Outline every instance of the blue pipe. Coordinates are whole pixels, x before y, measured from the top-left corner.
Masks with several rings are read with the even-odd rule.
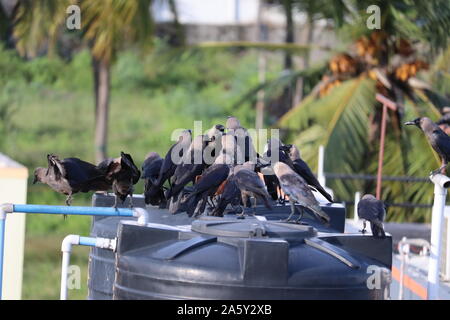
[[[81,237],[80,235],[79,241],[79,245],[90,246],[95,247],[96,245],[96,238],[90,237]]]
[[[3,266],[4,248],[5,228],[5,224],[6,220],[5,217],[0,217],[0,301],[2,298],[2,293],[3,285],[2,287],[3,271]]]
[[[7,212],[35,213],[36,214],[55,214],[78,215],[101,216],[124,216],[133,217],[133,209],[102,207],[88,207],[66,206],[36,205],[19,205],[12,205],[12,211]],[[0,301],[2,298],[2,283],[3,271],[4,247],[5,229],[6,213],[0,211]],[[95,246],[95,239],[84,237],[80,237],[80,244],[91,246]],[[81,243],[81,238],[83,238],[83,243]],[[1,207],[0,210],[4,210]]]
[[[16,212],[26,213],[47,214],[59,214],[76,215],[109,216],[133,216],[133,210],[131,209],[120,208],[102,207],[89,207],[67,206],[38,205],[13,205],[13,211]]]

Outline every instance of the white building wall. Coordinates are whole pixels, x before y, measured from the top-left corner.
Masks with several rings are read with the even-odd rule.
[[[2,298],[6,300],[21,300],[24,251],[25,233],[25,214],[19,213],[7,214],[5,238],[4,263],[3,282]],[[21,204],[26,204],[28,169],[0,153],[0,204],[6,203]]]

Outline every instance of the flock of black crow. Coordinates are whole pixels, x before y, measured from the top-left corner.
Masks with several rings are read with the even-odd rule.
[[[296,211],[295,203],[308,209],[327,225],[331,218],[321,209],[311,190],[319,191],[328,201],[333,202],[332,198],[320,184],[307,164],[301,159],[299,151],[294,145],[288,145],[273,137],[267,141],[264,154],[257,153],[250,134],[235,117],[228,117],[225,125],[215,125],[204,134],[193,138],[191,130],[184,130],[180,132],[178,139],[170,148],[163,159],[157,152],[149,152],[142,165],[142,172],[138,169],[130,155],[122,152],[119,158],[109,158],[96,165],[74,158],[59,159],[57,155],[51,154],[47,156],[48,168],[36,168],[34,182],[43,182],[57,192],[67,195],[66,204],[70,205],[73,194],[80,192],[113,191],[115,195],[114,207],[117,207],[119,199],[123,202],[130,195],[130,205],[135,184],[142,178],[145,183],[145,203],[168,208],[172,214],[183,210],[190,216],[198,216],[204,213],[214,216],[223,216],[225,209],[230,205],[238,215],[244,215],[245,207],[253,208],[251,214],[255,214],[255,207],[258,202],[271,209],[275,201],[282,203],[288,198],[291,205],[290,220]]]
[[[129,195],[131,208],[134,185],[142,178],[145,182],[145,203],[168,208],[172,214],[183,210],[190,216],[198,216],[204,213],[214,216],[222,216],[228,205],[239,215],[244,216],[244,207],[251,207],[253,215],[258,201],[271,210],[273,201],[284,203],[287,197],[292,207],[288,222],[297,211],[296,202],[300,208],[298,222],[303,215],[303,208],[307,208],[324,224],[330,223],[330,218],[321,208],[312,191],[320,192],[329,202],[333,202],[332,198],[320,184],[308,166],[301,158],[298,148],[291,144],[284,144],[274,137],[268,140],[263,155],[257,154],[250,134],[240,123],[236,117],[228,117],[225,125],[215,125],[204,134],[193,138],[191,130],[183,130],[163,159],[157,152],[150,152],[142,164],[142,175],[129,154],[122,152],[119,158],[109,158],[96,165],[74,158],[59,159],[57,155],[51,154],[47,156],[48,168],[36,168],[34,183],[39,181],[46,184],[59,193],[67,195],[66,204],[70,205],[73,194],[80,192],[113,191],[115,195],[114,207],[117,207],[119,198],[123,203]],[[450,138],[433,122],[427,118],[418,118],[404,124],[418,126],[425,134],[434,150],[439,154],[442,160],[442,166],[433,173],[444,172],[450,157]],[[359,203],[357,213],[365,221],[370,221],[373,236],[384,236],[383,223],[386,213],[383,202],[370,195],[365,195]]]

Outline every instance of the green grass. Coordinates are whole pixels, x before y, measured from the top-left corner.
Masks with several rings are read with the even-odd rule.
[[[64,236],[48,235],[40,236],[27,236],[25,246],[25,256],[23,286],[22,299],[28,300],[33,299],[58,300],[60,293],[61,265],[62,257],[60,247]],[[86,299],[87,295],[87,269],[89,248],[85,247],[74,246],[71,256],[70,264],[79,266],[81,272],[80,289],[73,289],[68,291],[68,299]]]

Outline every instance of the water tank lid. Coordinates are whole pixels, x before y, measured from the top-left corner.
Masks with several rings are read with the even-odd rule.
[[[191,230],[200,233],[220,237],[228,237],[251,238],[257,237],[291,239],[302,239],[316,236],[317,232],[312,226],[274,221],[261,221],[256,219],[250,218],[242,220],[236,219],[225,219],[221,218],[213,219],[212,218],[195,220],[191,226]]]

